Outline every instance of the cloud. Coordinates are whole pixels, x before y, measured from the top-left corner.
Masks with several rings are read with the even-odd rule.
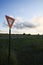
[[[1,33],[3,31],[1,30],[0,30]]]
[[[37,26],[33,23],[31,23],[27,21],[23,23],[24,25],[24,27],[31,28],[33,28]]]
[[[35,33],[43,34],[43,16],[37,16],[39,17],[34,17],[30,20],[33,22],[38,24],[38,25],[33,31],[37,32]]]
[[[0,33],[4,33],[6,31],[0,30]]]
[[[13,35],[14,33],[21,34],[25,33],[28,34],[39,34],[37,33],[42,34],[43,34],[43,16],[39,16],[37,17],[33,17],[29,20],[25,20],[25,18],[21,17],[17,17],[13,25],[13,29],[12,27],[13,30],[12,31]],[[2,32],[1,30],[0,32],[6,33],[5,32],[7,33],[8,32],[7,28],[4,28]],[[1,28],[0,27],[0,29],[1,29]]]
[[[31,34],[39,34],[37,33],[42,34],[43,34],[43,16],[37,16],[39,17],[34,17],[27,21],[26,22],[23,18],[19,18],[15,21],[14,25],[14,29],[15,27],[16,29],[19,33],[23,33],[23,32]],[[19,19],[19,20],[18,21],[18,19]]]
[[[35,28],[37,25],[36,24],[32,22],[26,21],[21,17],[20,18],[18,17],[15,22],[14,27],[18,29],[29,28]]]
[[[21,23],[17,23],[13,26],[16,27],[17,29],[20,28],[18,29],[27,28],[32,28],[37,27],[33,24],[28,22],[25,22]]]
[[[24,17],[17,17],[15,20],[14,25],[13,23],[14,27],[14,28],[19,29],[30,28],[34,28],[38,25],[36,23],[28,21],[25,20]],[[4,21],[3,25],[8,26],[8,25],[7,21],[6,24]],[[12,15],[9,16],[14,18],[14,16],[10,16]]]

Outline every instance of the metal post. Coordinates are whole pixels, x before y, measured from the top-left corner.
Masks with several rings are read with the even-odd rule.
[[[9,28],[9,42],[8,53],[8,65],[10,65],[10,50],[11,38],[11,28]]]

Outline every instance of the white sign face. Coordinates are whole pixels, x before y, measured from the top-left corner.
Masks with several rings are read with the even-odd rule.
[[[8,16],[6,16],[7,22],[8,22],[8,26],[11,28],[12,27],[15,20],[15,19]]]
[[[10,25],[11,25],[13,21],[10,19],[8,19]]]

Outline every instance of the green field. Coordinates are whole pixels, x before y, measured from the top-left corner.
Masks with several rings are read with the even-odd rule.
[[[29,35],[11,35],[11,39],[10,48],[11,52],[10,50],[10,65],[43,65],[43,35],[31,35],[27,34]],[[5,34],[0,34],[0,65],[8,65],[8,55],[9,41],[9,35]]]

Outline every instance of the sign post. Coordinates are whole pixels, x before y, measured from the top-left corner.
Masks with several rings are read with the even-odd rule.
[[[8,52],[8,65],[10,65],[10,49],[11,45],[10,47],[11,41],[10,42],[11,38],[11,28],[9,28],[9,41]]]
[[[10,48],[11,44],[10,46],[11,42],[11,29],[15,20],[15,19],[8,16],[6,16],[6,19],[8,23],[9,29],[9,42],[8,53],[8,65],[10,65],[10,50],[11,52]]]

